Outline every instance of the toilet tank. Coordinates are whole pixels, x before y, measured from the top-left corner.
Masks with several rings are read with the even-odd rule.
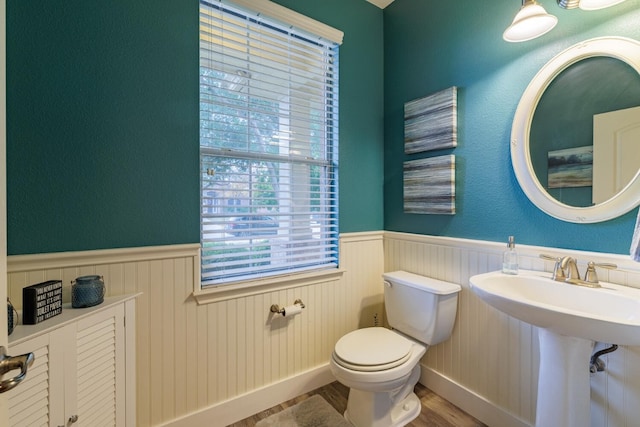
[[[449,338],[452,332],[457,311],[458,294],[461,289],[460,285],[431,278],[403,271],[383,273],[385,310],[389,326],[398,331],[428,345],[435,345]]]

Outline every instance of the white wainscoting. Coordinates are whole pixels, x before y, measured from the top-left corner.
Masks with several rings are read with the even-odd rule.
[[[488,307],[469,290],[468,278],[475,274],[499,269],[505,244],[390,232],[350,233],[341,236],[341,267],[346,271],[340,279],[197,306],[191,294],[197,277],[198,245],[188,245],[8,257],[9,295],[15,305],[21,307],[21,288],[47,279],[63,279],[65,302],[70,300],[71,281],[80,275],[103,274],[109,295],[143,292],[137,303],[137,426],[226,425],[332,380],[327,364],[334,344],[345,332],[372,324],[374,315],[383,316],[381,272],[401,269],[460,284],[463,288],[460,296],[458,316],[451,340],[429,349],[423,361],[422,383],[493,427],[527,426],[534,421],[538,358],[537,330]],[[603,357],[608,371],[592,376],[592,427],[636,426],[640,413],[640,347],[623,348]],[[619,270],[599,272],[601,280],[640,287],[640,265],[623,256],[562,250],[518,245],[521,268],[551,271],[552,263],[538,258],[539,252],[559,256],[570,254],[579,258],[581,272],[589,260],[618,263]],[[292,319],[274,318],[269,313],[270,304],[289,304],[301,297],[308,308]]]
[[[198,305],[192,297],[195,282],[199,281],[197,260],[199,245],[189,245],[14,256],[8,258],[9,279],[8,295],[18,308],[22,305],[22,287],[50,279],[64,280],[63,299],[70,302],[71,282],[78,276],[96,274],[104,276],[108,296],[142,292],[137,301],[137,427],[170,424],[175,420],[190,426],[224,426],[333,380],[327,366],[332,349],[338,338],[356,328],[373,325],[374,314],[382,315],[383,232],[343,234],[340,241],[340,267],[345,271],[340,279],[206,304]],[[289,305],[300,297],[307,306],[300,315],[286,319],[268,312],[271,304]]]
[[[501,269],[501,256],[507,244],[388,232],[385,235],[385,271],[401,269],[457,283],[462,286],[456,323],[451,339],[428,350],[423,361],[422,383],[492,427],[509,427],[533,424],[535,417],[538,367],[539,363],[537,329],[505,315],[482,302],[468,287],[469,277],[476,274]],[[612,427],[637,425],[640,415],[640,347],[620,347],[617,351],[601,358],[607,363],[607,371],[592,376],[591,403],[592,427]],[[537,255],[544,253],[556,256],[572,255],[578,259],[581,273],[585,271],[587,261],[616,263],[619,267],[616,271],[599,270],[601,280],[640,288],[640,264],[633,262],[626,256],[517,245],[520,258],[520,268],[552,272],[553,263],[541,260]]]

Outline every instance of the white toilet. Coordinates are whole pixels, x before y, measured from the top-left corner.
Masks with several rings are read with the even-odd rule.
[[[388,322],[392,330],[381,327],[371,327],[350,332],[337,341],[330,362],[330,368],[336,379],[350,389],[345,418],[356,427],[398,427],[406,425],[420,414],[421,404],[413,390],[420,377],[420,361],[428,346],[438,344],[450,337],[456,316],[458,292],[462,289],[459,285],[401,271],[383,274],[385,310]]]

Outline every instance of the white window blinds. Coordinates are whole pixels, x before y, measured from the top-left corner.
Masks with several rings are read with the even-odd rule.
[[[338,261],[338,163],[338,44],[225,1],[200,1],[200,122],[202,287],[216,286],[268,276],[322,268],[336,268]]]

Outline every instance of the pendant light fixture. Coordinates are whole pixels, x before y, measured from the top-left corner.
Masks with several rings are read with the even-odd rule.
[[[507,28],[503,34],[503,40],[510,42],[518,42],[527,41],[539,37],[553,29],[557,23],[557,18],[553,15],[547,13],[543,7],[534,0],[523,0],[522,5],[519,11],[516,15],[511,25]]]

